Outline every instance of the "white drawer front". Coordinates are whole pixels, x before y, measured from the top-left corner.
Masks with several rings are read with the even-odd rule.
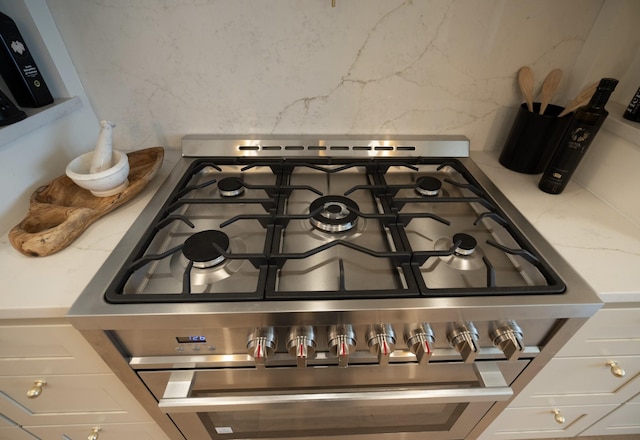
[[[0,411],[13,421],[21,425],[66,424],[116,422],[149,421],[149,416],[112,373],[91,375],[18,376],[0,376]],[[39,397],[29,398],[26,393],[39,380],[46,380]]]
[[[496,440],[569,437],[575,436],[614,409],[617,405],[604,405],[600,406],[568,406],[521,408],[507,408],[477,440]],[[559,423],[555,417],[564,418],[564,423]],[[553,411],[558,410],[557,416]]]
[[[28,432],[19,427],[15,427],[11,428],[0,428],[0,439],[5,440],[41,440],[36,437]]]
[[[24,427],[42,440],[58,440],[62,439],[77,440],[85,440],[92,434],[92,430],[96,427],[100,428],[98,435],[99,440],[168,440],[165,434],[161,431],[159,427],[153,423],[139,423],[135,424],[113,424],[91,425],[52,426]]]
[[[557,355],[559,357],[614,355],[635,355],[640,354],[640,308],[626,308],[624,309],[601,309],[579,330],[568,344],[563,347]]]
[[[0,325],[0,370],[2,375],[49,374],[92,373],[110,372],[108,367],[84,339],[81,334],[69,324],[57,325]]]
[[[585,431],[583,435],[607,435],[640,434],[640,403],[628,403],[621,406]]]
[[[555,405],[588,405],[592,404],[621,403],[631,398],[640,391],[640,356],[614,356],[612,357],[565,358],[553,358],[534,379],[517,397],[511,404],[512,407],[525,407]],[[611,370],[611,366],[606,364],[610,361],[615,361],[625,372],[624,377],[616,377]]]

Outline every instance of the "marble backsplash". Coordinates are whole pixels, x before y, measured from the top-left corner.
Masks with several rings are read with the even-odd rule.
[[[565,81],[570,84],[573,68],[605,0],[482,0],[337,0],[335,9],[329,0],[138,0],[48,0],[49,7],[98,118],[116,121],[114,143],[125,150],[155,145],[178,147],[181,136],[188,133],[296,133],[463,134],[471,139],[472,150],[493,149],[503,143],[520,99],[514,75],[521,65],[532,66],[538,86],[550,69],[560,67],[566,72]],[[570,96],[565,88],[557,97],[559,103],[567,102]]]

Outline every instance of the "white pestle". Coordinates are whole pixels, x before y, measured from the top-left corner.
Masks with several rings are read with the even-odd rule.
[[[112,167],[112,131],[116,124],[110,121],[102,120],[100,123],[101,128],[93,155],[89,172],[92,174],[107,170]]]

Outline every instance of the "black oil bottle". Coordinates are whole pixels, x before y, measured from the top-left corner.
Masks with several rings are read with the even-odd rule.
[[[552,194],[560,194],[567,185],[591,143],[608,115],[604,107],[619,80],[611,78],[602,78],[596,91],[588,104],[577,110],[570,124],[564,134],[538,185],[540,190]]]
[[[41,107],[53,102],[53,98],[31,54],[14,21],[5,14],[0,13],[0,72],[15,100],[21,107]]]

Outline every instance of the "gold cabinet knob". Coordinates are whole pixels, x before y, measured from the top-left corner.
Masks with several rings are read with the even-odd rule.
[[[618,365],[616,361],[608,361],[606,365],[610,367],[611,375],[612,373],[615,377],[620,378],[624,377],[626,373],[624,369]]]
[[[564,416],[561,414],[559,410],[555,409],[551,412],[554,414],[554,418],[557,423],[560,424],[564,424],[566,420]]]
[[[332,0],[331,2],[331,6],[334,7],[335,7],[336,3],[336,0]]]
[[[99,433],[101,430],[101,428],[99,427],[93,427],[91,433],[88,437],[88,440],[98,440],[99,438]]]
[[[44,380],[37,380],[34,384],[27,392],[27,397],[32,399],[37,397],[40,396],[43,390],[44,385],[46,385],[46,381]]]

